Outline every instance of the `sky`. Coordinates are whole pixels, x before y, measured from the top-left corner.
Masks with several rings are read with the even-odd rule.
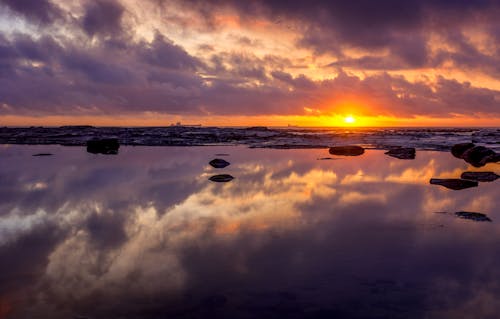
[[[500,0],[311,0],[307,1],[277,0],[0,0],[0,125],[62,125],[81,124],[100,125],[161,126],[175,123],[229,126],[248,125],[287,126],[500,126]]]

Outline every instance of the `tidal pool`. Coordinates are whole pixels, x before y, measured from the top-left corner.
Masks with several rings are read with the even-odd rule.
[[[497,181],[480,183],[478,187],[456,191],[429,184],[429,178],[459,178],[463,171],[499,171],[499,164],[493,164],[477,169],[445,152],[417,151],[416,160],[401,160],[384,155],[383,151],[369,150],[361,156],[316,160],[330,156],[325,149],[293,150],[252,149],[241,147],[121,147],[118,155],[92,155],[81,147],[0,145],[0,318],[414,318],[496,318],[500,308],[500,196]],[[492,222],[478,222],[454,216],[459,210],[487,214]],[[208,179],[215,174],[229,174],[235,178],[228,183],[215,183]],[[207,163],[218,156],[232,164],[222,169],[214,168]],[[52,156],[31,156],[38,153],[52,153]]]

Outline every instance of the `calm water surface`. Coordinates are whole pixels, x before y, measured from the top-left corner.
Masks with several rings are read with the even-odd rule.
[[[368,151],[363,156],[320,161],[316,158],[329,156],[327,150],[275,150],[232,147],[122,147],[118,156],[91,155],[81,147],[0,145],[0,318],[430,318],[497,318],[500,310],[500,197],[498,182],[482,183],[476,188],[454,191],[427,183],[431,177],[459,177],[464,170],[478,170],[444,152],[418,152],[416,160],[399,160],[384,155],[382,151]],[[462,210],[486,213],[493,222],[477,222],[456,218],[453,213]],[[230,154],[224,158],[232,164],[224,169],[215,169],[206,164],[219,153]],[[216,173],[228,173],[236,177],[232,182],[218,184],[207,180]],[[499,173],[500,165],[491,164],[483,169]],[[54,153],[49,157],[31,157],[38,152]]]

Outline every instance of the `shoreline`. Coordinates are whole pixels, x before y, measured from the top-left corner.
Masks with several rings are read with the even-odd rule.
[[[370,128],[296,129],[281,129],[262,127],[232,128],[204,127],[189,127],[179,126],[160,128],[130,128],[79,126],[64,127],[53,128],[43,127],[19,128],[0,128],[0,144],[41,145],[83,146],[90,140],[116,138],[120,145],[141,146],[203,146],[242,145],[252,148],[297,149],[319,149],[342,145],[359,145],[366,149],[388,149],[396,147],[410,147],[420,150],[428,150],[449,151],[453,145],[460,143],[473,143],[500,151],[500,129],[494,128],[483,128],[479,129],[469,128],[445,129],[427,128],[423,129],[401,128]]]

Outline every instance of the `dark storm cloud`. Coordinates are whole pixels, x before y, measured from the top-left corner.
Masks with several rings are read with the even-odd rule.
[[[85,75],[92,83],[115,84],[125,84],[134,82],[135,74],[130,70],[124,66],[116,65],[109,61],[99,59],[98,57],[93,57],[84,53],[78,52],[70,52],[64,56],[62,63],[69,70],[79,72]]]
[[[10,38],[0,37],[0,85],[0,102],[13,107],[8,110],[2,109],[0,112],[14,112],[11,114],[70,114],[78,110],[93,109],[100,111],[119,110],[126,113],[149,110],[169,110],[177,112],[191,112],[196,104],[190,101],[197,96],[196,91],[202,87],[201,79],[195,72],[195,67],[201,63],[180,47],[172,44],[166,39],[154,41],[151,46],[144,43],[130,43],[125,46],[109,46],[107,42],[102,42],[102,46],[86,47],[78,46],[73,43],[66,43],[66,47],[59,46],[56,40],[48,35],[37,40],[25,35]]]
[[[121,20],[124,12],[124,8],[121,4],[114,0],[98,0],[89,2],[82,22],[82,26],[85,32],[90,36],[99,35],[117,35],[122,32]]]
[[[336,0],[332,1],[314,0],[305,2],[276,0],[244,2],[229,0],[214,0],[210,1],[189,0],[189,6],[197,7],[207,19],[213,19],[210,14],[214,15],[222,8],[232,8],[242,17],[248,19],[257,17],[266,18],[279,25],[294,23],[299,31],[298,45],[312,49],[318,54],[330,53],[338,57],[340,65],[382,70],[391,69],[403,69],[425,67],[433,67],[445,61],[444,57],[440,55],[441,59],[432,56],[429,49],[430,33],[435,32],[447,37],[449,33],[461,33],[462,28],[469,26],[484,26],[492,36],[498,33],[498,14],[500,14],[500,3],[496,1],[480,0],[481,1],[417,0],[403,1],[393,0],[371,1],[372,0],[346,1]],[[491,60],[491,56],[485,56],[469,51],[466,57],[454,56],[446,56],[459,67],[471,65],[468,63],[464,64],[464,58],[475,60],[474,64],[480,65],[485,69],[499,63],[498,59]],[[360,48],[367,51],[388,49],[389,53],[381,58],[370,55],[354,61],[345,55],[345,50],[350,48]],[[461,45],[456,39],[448,38],[450,45]],[[498,73],[487,72],[491,75],[498,76]]]
[[[57,6],[48,0],[0,0],[0,4],[4,4],[11,10],[17,14],[21,15],[31,22],[46,25],[53,23],[57,19],[62,17],[62,12]]]
[[[86,48],[72,46],[62,47],[52,38],[48,36],[36,40],[27,36],[18,36],[11,39],[0,38],[1,64],[4,75],[0,77],[0,102],[11,106],[0,111],[4,114],[81,114],[87,112],[103,113],[114,112],[129,113],[149,111],[190,114],[258,115],[263,114],[302,114],[306,106],[329,112],[336,111],[331,106],[347,95],[367,97],[375,108],[362,110],[366,114],[375,115],[379,114],[404,116],[421,115],[446,116],[451,113],[466,114],[480,113],[495,114],[498,110],[498,91],[476,88],[469,84],[441,78],[431,87],[429,83],[418,82],[413,83],[403,78],[384,74],[368,76],[364,79],[342,72],[333,79],[315,81],[304,75],[295,76],[280,70],[289,61],[270,56],[262,59],[250,55],[230,54],[213,55],[211,60],[219,63],[206,65],[187,53],[183,48],[162,37],[158,37],[150,44],[144,43],[128,44],[126,48],[111,48],[107,46]],[[204,72],[208,77],[202,78],[197,72]]]
[[[141,53],[141,58],[146,62],[154,66],[172,69],[195,70],[197,66],[201,66],[201,62],[196,58],[190,55],[181,47],[173,43],[160,34],[156,34],[155,38],[150,45],[144,44],[144,48]]]
[[[242,16],[265,16],[273,18],[276,23],[285,23],[286,19],[294,19],[304,22],[321,30],[329,29],[336,36],[348,43],[359,45],[363,47],[379,47],[390,43],[393,39],[393,34],[403,31],[409,31],[423,27],[427,19],[437,17],[445,18],[444,23],[459,18],[469,18],[472,13],[486,13],[499,9],[500,5],[497,1],[479,0],[481,1],[419,0],[400,1],[396,0],[382,0],[378,1],[364,0],[353,1],[331,0],[294,1],[280,0],[273,0],[244,2],[232,0],[190,0],[186,1],[190,6],[195,5],[200,11],[215,14],[217,8],[232,7]],[[307,30],[314,33],[314,27]],[[321,42],[317,45],[330,45]]]
[[[65,14],[76,18],[60,21],[67,34],[47,32],[35,35],[28,31],[0,34],[0,114],[29,115],[131,114],[148,111],[195,115],[218,114],[231,115],[304,114],[304,107],[317,109],[324,113],[335,112],[335,104],[346,96],[360,96],[374,107],[362,110],[364,114],[409,116],[420,115],[448,116],[452,113],[469,115],[484,114],[498,114],[500,92],[441,77],[432,82],[417,82],[384,73],[390,70],[412,70],[450,65],[463,70],[477,72],[496,78],[500,77],[500,48],[497,43],[490,45],[496,51],[488,54],[463,33],[462,27],[475,23],[487,32],[486,37],[500,39],[500,27],[495,15],[500,5],[493,1],[398,1],[394,0],[349,2],[312,0],[308,2],[275,0],[246,2],[226,0],[199,1],[195,0],[179,2],[189,13],[199,13],[189,21],[199,25],[213,25],[204,35],[219,31],[217,15],[224,10],[231,10],[240,17],[241,27],[266,18],[279,28],[289,25],[297,37],[295,45],[307,48],[314,58],[319,54],[329,54],[333,61],[324,67],[335,71],[338,76],[327,79],[314,79],[302,74],[289,74],[290,70],[308,68],[303,61],[269,52],[257,55],[266,45],[260,40],[232,31],[225,39],[234,49],[221,49],[217,43],[206,43],[196,55],[158,30],[153,30],[152,40],[146,40],[134,33],[140,23],[134,11],[118,0],[89,1],[82,3],[80,15],[67,13],[50,1],[23,1],[0,0],[2,4],[25,18],[27,23],[48,25]],[[429,32],[438,34],[448,49],[431,47]],[[342,71],[346,69],[382,71],[362,78]],[[151,1],[168,9],[173,5],[173,1]],[[348,51],[353,48],[362,49],[361,53],[353,57]],[[198,21],[199,17],[209,21],[204,24]]]

